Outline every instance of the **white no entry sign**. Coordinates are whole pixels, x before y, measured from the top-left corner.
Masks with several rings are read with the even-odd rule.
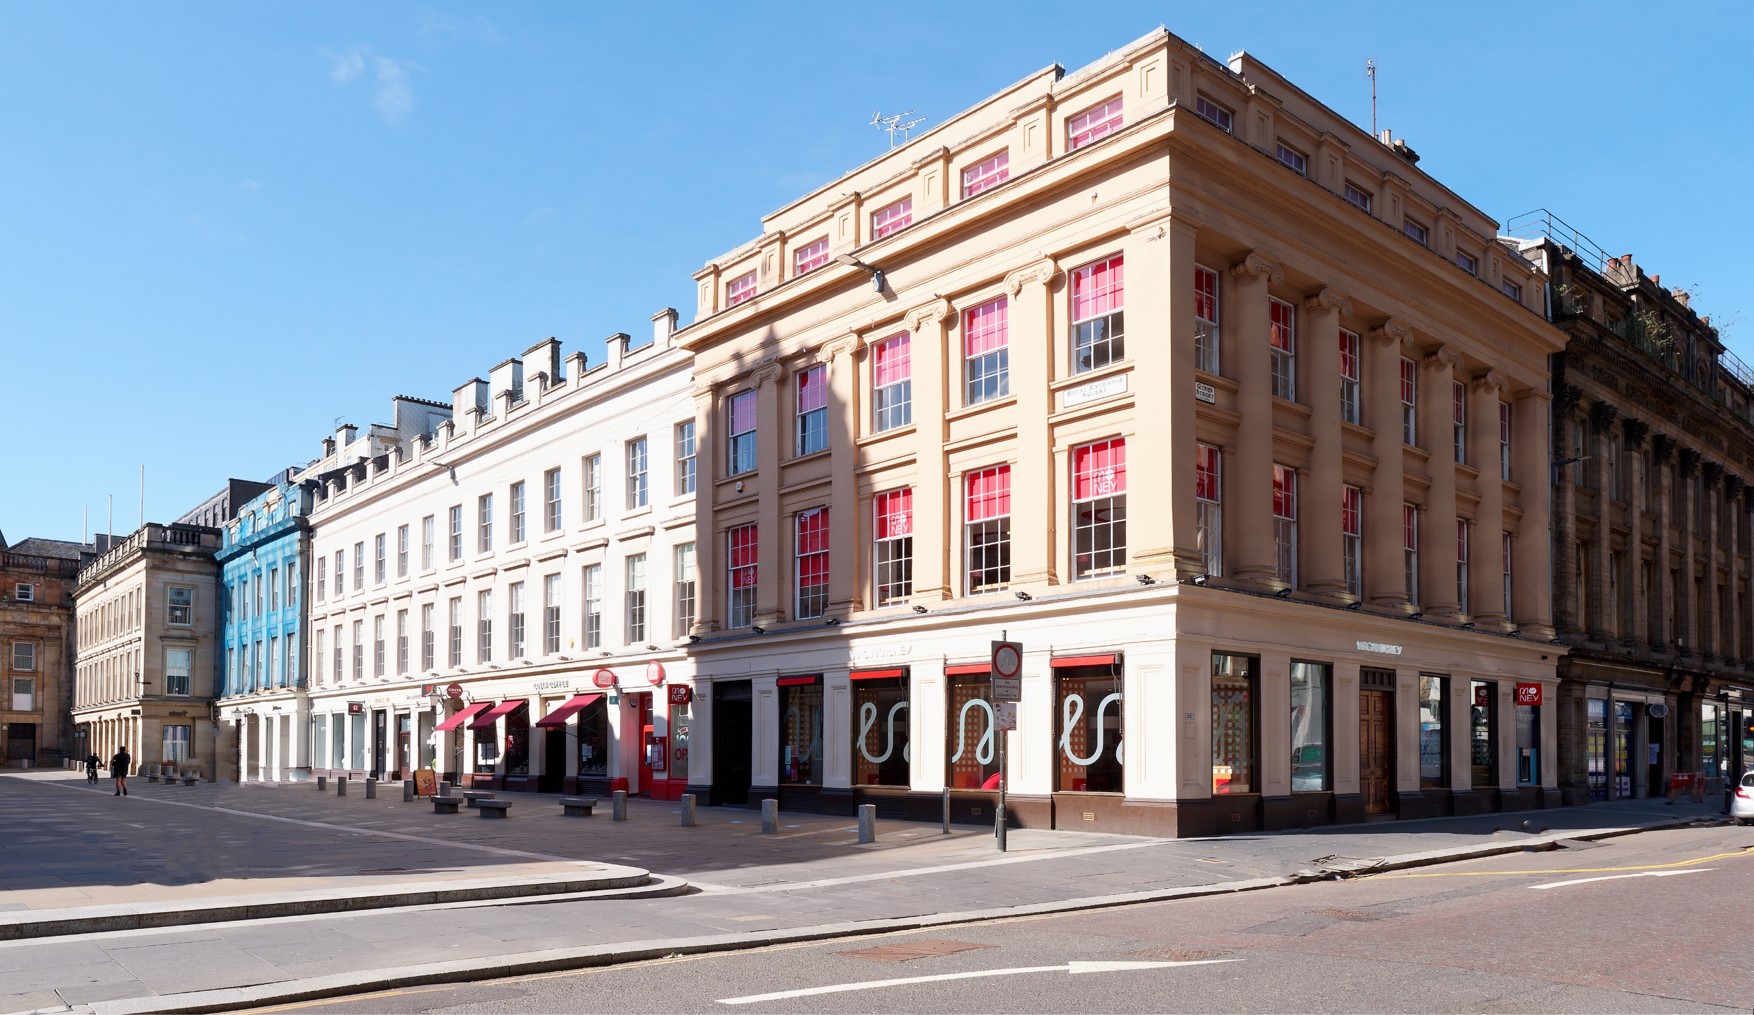
[[[991,647],[992,696],[994,701],[1018,701],[1021,696],[1022,647],[1020,643],[1007,641],[993,641]]]

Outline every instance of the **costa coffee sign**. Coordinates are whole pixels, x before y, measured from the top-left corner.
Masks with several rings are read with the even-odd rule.
[[[1543,704],[1543,686],[1538,683],[1517,683],[1514,689],[1516,705],[1538,706]]]

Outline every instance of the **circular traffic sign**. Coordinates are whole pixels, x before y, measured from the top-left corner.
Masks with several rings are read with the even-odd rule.
[[[464,689],[459,683],[451,683],[446,687],[445,692],[447,696],[454,699],[462,697]]]
[[[994,649],[992,663],[993,669],[996,675],[1003,678],[1014,678],[1020,676],[1021,666],[1021,657],[1020,646],[1014,643],[1001,643]]]

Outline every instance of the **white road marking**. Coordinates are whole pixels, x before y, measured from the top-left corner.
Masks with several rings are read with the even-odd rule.
[[[1134,971],[1138,970],[1237,962],[1241,959],[1212,959],[1183,962],[1165,961],[1072,961],[1063,965],[1004,968],[840,984],[718,1000],[721,1004],[738,1005],[898,986],[979,978],[1050,972],[1065,972],[1071,974]]]
[[[995,867],[1126,850],[1146,848],[1175,842],[1166,838],[1044,851],[1039,853],[996,855],[988,859],[839,877],[746,886],[728,886],[689,878],[690,885],[705,894],[729,895],[782,892],[839,886],[864,882],[889,880]],[[752,870],[745,868],[740,873],[749,874]]]
[[[1649,871],[1576,879],[1529,886],[1530,888],[1539,890],[1570,886],[1594,882],[1641,877],[1667,877],[1713,870],[1713,868],[1693,868],[1689,869],[1664,871]]]

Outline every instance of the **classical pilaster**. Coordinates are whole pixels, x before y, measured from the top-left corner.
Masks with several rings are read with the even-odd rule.
[[[860,513],[857,494],[855,424],[857,409],[857,368],[854,355],[858,347],[857,336],[848,334],[826,343],[817,351],[816,360],[826,367],[829,397],[828,414],[828,444],[837,466],[831,470],[829,544],[831,573],[830,598],[826,612],[827,617],[842,617],[863,604],[869,584],[865,558],[858,551],[862,534],[870,523],[868,512]]]
[[[1012,577],[1019,585],[1049,585],[1057,583],[1057,529],[1054,496],[1054,476],[1054,457],[1048,422],[1053,410],[1052,378],[1056,344],[1052,333],[1054,289],[1061,272],[1054,259],[1044,259],[1009,273],[1004,279],[1013,352],[1009,360],[1011,393],[1016,399],[1018,425],[1013,478],[1012,522],[1016,533],[1030,535],[1012,541]],[[951,479],[951,503],[963,495],[958,480]]]
[[[698,636],[722,630],[721,612],[726,601],[723,585],[726,561],[723,533],[715,529],[713,512],[716,498],[716,479],[724,473],[725,450],[720,443],[720,407],[716,398],[716,388],[711,382],[696,385],[691,392],[695,404],[697,470],[694,506],[698,603],[695,622],[689,633]],[[315,659],[313,671],[320,673],[325,660]]]
[[[1417,375],[1421,390],[1418,397],[1420,430],[1427,453],[1429,487],[1420,536],[1420,610],[1435,618],[1454,619],[1463,609],[1457,594],[1458,555],[1455,454],[1453,428],[1453,383],[1455,370],[1462,365],[1459,355],[1441,345],[1426,352]]]
[[[1468,454],[1478,471],[1478,498],[1470,552],[1471,586],[1466,610],[1481,630],[1501,629],[1506,620],[1503,591],[1503,536],[1508,530],[1503,518],[1504,484],[1502,477],[1498,425],[1501,394],[1509,386],[1501,371],[1490,369],[1473,375],[1468,389]]]
[[[1727,598],[1722,613],[1726,620],[1726,627],[1720,632],[1719,657],[1727,664],[1736,666],[1741,658],[1742,609],[1740,560],[1742,521],[1745,516],[1744,495],[1745,489],[1742,477],[1725,474],[1723,481],[1723,495],[1727,509],[1725,513],[1727,521],[1721,540],[1724,549],[1726,578],[1723,595]]]
[[[1695,588],[1697,561],[1696,548],[1699,488],[1698,468],[1700,460],[1699,453],[1687,447],[1677,451],[1677,480],[1681,496],[1677,508],[1680,517],[1675,520],[1677,528],[1677,544],[1680,551],[1679,579],[1674,601],[1681,655],[1695,655],[1701,651],[1700,638],[1703,628],[1698,623],[1698,606]]]
[[[1608,590],[1611,585],[1612,502],[1613,496],[1609,444],[1619,438],[1612,430],[1618,411],[1612,404],[1596,400],[1589,408],[1590,440],[1588,454],[1594,458],[1595,469],[1585,471],[1592,477],[1593,510],[1592,517],[1593,534],[1588,549],[1590,555],[1589,588],[1585,621],[1589,637],[1594,642],[1606,642],[1608,637],[1610,609]]]
[[[1400,362],[1404,348],[1411,345],[1412,335],[1409,329],[1392,318],[1368,332],[1369,360],[1366,382],[1367,424],[1375,430],[1371,449],[1376,460],[1375,473],[1366,491],[1364,596],[1372,605],[1393,610],[1405,609],[1409,603],[1404,575],[1403,554],[1404,451],[1399,392]]]
[[[1226,474],[1226,533],[1227,573],[1240,581],[1271,582],[1277,575],[1272,521],[1273,411],[1271,383],[1269,285],[1283,285],[1283,274],[1277,265],[1252,252],[1230,268],[1232,281],[1231,320],[1235,322],[1235,357],[1238,385],[1237,405],[1242,422],[1238,435],[1234,469]]]
[[[1342,427],[1338,378],[1340,370],[1339,341],[1340,317],[1352,313],[1349,299],[1332,289],[1324,289],[1304,299],[1303,347],[1310,381],[1303,389],[1311,414],[1310,422],[1313,445],[1310,455],[1309,482],[1301,488],[1301,583],[1312,593],[1338,598],[1346,591],[1341,542],[1342,468]]]
[[[1671,644],[1676,627],[1671,623],[1676,607],[1678,593],[1672,580],[1669,563],[1672,544],[1673,507],[1674,455],[1676,448],[1673,438],[1658,433],[1651,440],[1652,495],[1655,518],[1654,527],[1656,545],[1653,555],[1653,576],[1650,611],[1644,619],[1651,628],[1651,641],[1653,650],[1662,651]]]
[[[793,582],[785,564],[790,558],[795,536],[792,519],[781,513],[779,496],[781,449],[790,430],[782,426],[779,382],[786,372],[779,363],[771,361],[757,367],[751,378],[757,392],[757,471],[751,479],[756,489],[759,507],[757,538],[757,588],[754,621],[756,625],[771,626],[788,618],[787,602]]]
[[[1523,637],[1546,641],[1553,637],[1551,596],[1553,575],[1550,556],[1551,541],[1547,537],[1550,531],[1551,513],[1548,497],[1537,487],[1531,488],[1531,480],[1526,479],[1521,498],[1523,510],[1519,528],[1518,559],[1513,581],[1513,598],[1518,615],[1515,620]],[[1550,475],[1549,441],[1540,438],[1549,432],[1549,405],[1551,396],[1545,391],[1531,388],[1517,392],[1513,406],[1514,431],[1527,437],[1515,443],[1513,469],[1516,475],[1524,477],[1545,477]]]
[[[1621,581],[1621,602],[1614,606],[1621,611],[1620,641],[1629,648],[1646,641],[1649,628],[1644,599],[1648,594],[1643,582],[1643,493],[1647,488],[1645,443],[1649,426],[1637,419],[1626,419],[1620,424],[1628,485],[1626,505],[1627,532],[1625,554],[1626,572]]]
[[[905,322],[911,335],[912,418],[915,429],[911,439],[920,480],[914,491],[915,531],[949,533],[951,523],[943,451],[946,434],[945,412],[947,407],[946,348],[949,328],[956,312],[947,300],[937,299],[908,311]],[[926,546],[917,538],[914,542],[914,601],[929,604],[950,597],[949,540],[940,540],[936,546]],[[1013,491],[1030,486],[1029,477],[1013,475]]]
[[[1128,555],[1130,567],[1141,573],[1167,576],[1176,573],[1176,528],[1192,529],[1191,520],[1184,520],[1178,491],[1187,491],[1185,508],[1191,519],[1193,486],[1194,228],[1184,223],[1171,223],[1165,216],[1133,227],[1126,240],[1124,253],[1128,271],[1136,277],[1160,281],[1137,289],[1139,300],[1128,299],[1128,357],[1134,362],[1129,387],[1140,393],[1134,400],[1134,445],[1140,454],[1149,446],[1157,464],[1149,469],[1130,469],[1127,476],[1129,503],[1152,505],[1156,509],[1131,513],[1128,519]]]
[[[1719,542],[1719,502],[1723,472],[1722,465],[1714,461],[1704,463],[1701,470],[1702,517],[1701,521],[1703,601],[1699,606],[1699,650],[1707,662],[1714,662],[1724,654],[1720,640],[1720,598],[1717,562]]]
[[[1556,627],[1567,635],[1582,635],[1586,626],[1576,578],[1579,567],[1577,539],[1577,492],[1573,479],[1578,462],[1550,467],[1548,480],[1551,485],[1553,502],[1554,616]],[[1575,387],[1561,386],[1555,395],[1553,407],[1555,422],[1551,437],[1555,460],[1561,462],[1573,457],[1572,449],[1582,445],[1571,438],[1583,425],[1576,412],[1580,392]],[[1521,571],[1525,563],[1519,560],[1517,570]]]

